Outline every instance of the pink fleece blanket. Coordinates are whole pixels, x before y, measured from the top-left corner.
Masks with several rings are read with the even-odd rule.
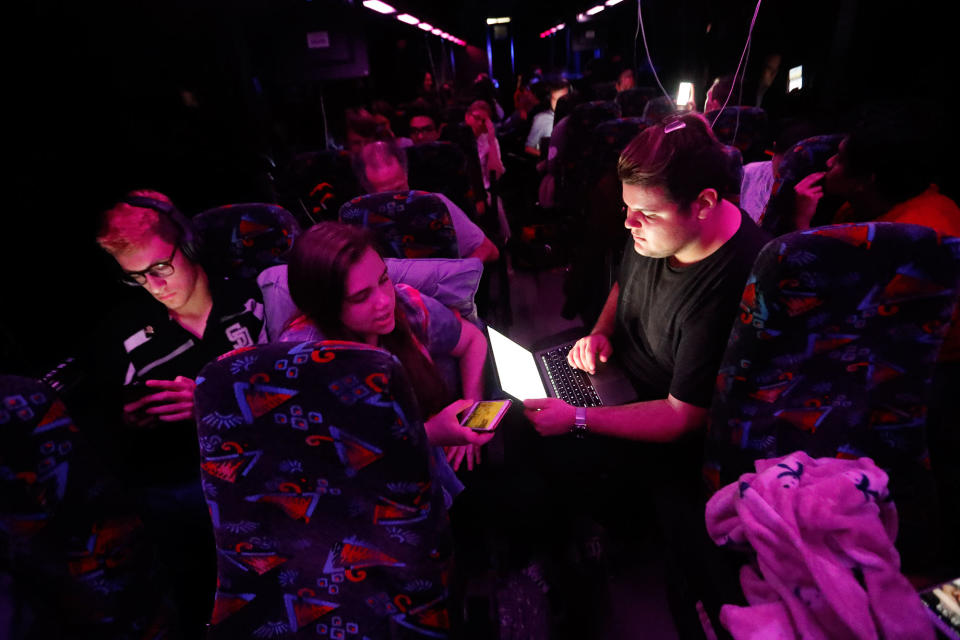
[[[741,569],[741,582],[749,607],[726,605],[721,609],[721,623],[739,640],[810,639],[828,638],[925,640],[935,638],[918,595],[899,570],[899,556],[893,545],[897,528],[896,507],[888,500],[887,477],[868,457],[855,460],[813,459],[801,451],[780,458],[756,461],[756,473],[744,474],[738,481],[721,489],[706,505],[706,523],[709,534],[718,545],[750,545],[756,553],[756,564]]]

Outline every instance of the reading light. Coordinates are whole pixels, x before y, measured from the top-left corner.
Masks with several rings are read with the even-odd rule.
[[[587,15],[583,13],[579,13],[576,17],[577,22],[582,23],[586,22],[589,19]]]
[[[382,14],[391,14],[395,12],[395,9],[391,6],[379,0],[364,0],[362,4],[367,8]]]
[[[504,24],[512,22],[510,17],[498,17],[496,18],[486,18],[486,25]]]
[[[416,26],[419,28],[425,31],[432,31],[433,27],[433,26],[425,22],[421,22]]]
[[[418,25],[419,20],[411,15],[405,13],[397,16],[397,19],[400,21],[410,25]]]
[[[614,6],[623,1],[621,0],[606,0],[605,5],[609,7]]]
[[[589,9],[585,12],[587,16],[592,16],[604,10],[606,8],[602,5],[598,5]]]

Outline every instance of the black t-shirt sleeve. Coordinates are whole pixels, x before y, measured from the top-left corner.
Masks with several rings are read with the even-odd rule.
[[[721,276],[706,288],[710,293],[703,303],[693,308],[681,324],[675,351],[675,366],[670,388],[671,395],[680,400],[699,407],[709,408],[715,386],[716,379],[747,279],[757,255],[770,238],[742,212],[741,228],[726,248],[727,258],[711,268]]]

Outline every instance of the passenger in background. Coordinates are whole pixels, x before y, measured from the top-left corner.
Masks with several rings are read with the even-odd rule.
[[[460,425],[455,415],[483,397],[483,370],[487,352],[486,339],[477,328],[435,300],[406,285],[394,285],[388,276],[385,264],[373,246],[371,236],[364,230],[344,224],[329,222],[314,226],[295,242],[287,271],[290,296],[304,315],[291,321],[280,340],[291,341],[330,339],[355,341],[384,348],[397,356],[409,376],[425,420],[424,427],[432,445],[453,447],[448,453],[456,469],[466,457],[469,468],[479,461],[479,447],[491,438],[493,434],[478,434]],[[442,379],[436,365],[437,358],[453,358],[458,366],[461,388],[455,389]],[[452,477],[453,490],[446,486],[454,498],[459,483]]]
[[[159,545],[163,561],[172,574],[178,610],[190,637],[199,638],[209,617],[216,577],[214,547],[210,520],[200,487],[200,460],[193,412],[195,376],[206,363],[233,349],[251,346],[260,340],[263,324],[263,309],[259,290],[253,281],[211,281],[200,264],[200,244],[190,224],[165,195],[152,191],[135,191],[100,216],[97,243],[116,260],[125,283],[142,289],[144,294],[105,318],[88,357],[92,358],[105,431],[97,437],[116,473],[138,494],[145,523]]]
[[[549,103],[549,110],[541,112],[534,117],[529,134],[526,141],[525,152],[536,157],[540,157],[540,143],[543,138],[550,137],[553,131],[555,110],[560,99],[569,93],[569,85],[561,84],[548,87]]]
[[[417,89],[417,95],[419,100],[423,100],[434,108],[438,108],[441,102],[439,90],[430,71],[426,71],[420,84]]]
[[[567,444],[575,467],[622,474],[624,491],[649,493],[654,501],[658,526],[668,546],[667,571],[671,605],[678,628],[690,631],[699,627],[695,601],[709,596],[696,592],[704,579],[700,553],[709,547],[704,526],[700,473],[703,450],[703,435],[718,369],[749,271],[767,237],[748,216],[720,195],[729,178],[729,166],[723,149],[701,114],[685,114],[644,130],[621,153],[618,168],[630,237],[626,246],[619,276],[590,335],[578,341],[568,354],[569,365],[593,373],[615,354],[637,391],[641,400],[628,405],[577,408],[557,398],[524,400],[524,412],[543,437],[586,432],[592,437]],[[569,466],[562,471],[563,477],[590,479]],[[633,447],[622,440],[650,443]],[[716,598],[708,606],[720,605]]]
[[[620,72],[617,79],[615,87],[618,94],[636,87],[636,80],[634,71],[631,67]]]
[[[505,115],[503,109],[497,100],[497,86],[487,73],[481,73],[476,78],[472,86],[472,95],[475,100],[481,100],[488,104],[490,108],[490,115],[491,119],[497,122],[502,121]]]
[[[417,101],[408,109],[407,114],[409,121],[409,130],[410,138],[414,144],[422,144],[436,142],[440,137],[442,126],[438,115],[425,103]]]
[[[477,149],[481,167],[484,185],[486,189],[490,188],[490,176],[492,172],[497,179],[502,176],[505,171],[501,157],[499,145],[492,119],[492,111],[488,103],[482,100],[476,100],[468,108],[464,116],[464,121],[470,128],[477,142]]]
[[[349,109],[346,113],[346,128],[345,149],[351,154],[355,154],[368,144],[380,140],[394,139],[393,131],[383,123],[383,118],[379,121],[369,112],[365,109]]]
[[[531,128],[531,114],[538,105],[538,101],[532,90],[526,86],[522,86],[514,93],[514,111],[497,127],[498,135],[508,153],[512,151],[518,153],[523,149]]]
[[[384,100],[375,100],[371,106],[372,117],[382,129],[387,137],[395,139],[400,148],[404,148],[413,144],[410,138],[396,136],[393,130],[393,124],[397,117],[397,112],[389,103]]]
[[[775,139],[772,146],[772,159],[768,161],[754,162],[746,164],[743,168],[743,175],[740,194],[740,206],[755,222],[759,222],[760,217],[763,213],[770,198],[772,188],[779,166],[785,154],[795,143],[818,134],[816,126],[809,122],[798,122],[785,127]]]
[[[410,191],[406,163],[406,154],[391,141],[370,144],[363,148],[361,152],[354,156],[354,169],[361,184],[368,193],[379,193],[391,191]],[[498,249],[475,223],[458,207],[443,194],[434,193],[447,207],[456,233],[460,256],[477,258],[486,263],[496,261],[499,257]]]
[[[730,75],[727,75],[716,78],[708,90],[707,90],[703,112],[708,113],[721,109],[725,103],[729,106],[737,106],[739,103],[739,97],[737,93],[738,88],[734,87],[734,78]]]

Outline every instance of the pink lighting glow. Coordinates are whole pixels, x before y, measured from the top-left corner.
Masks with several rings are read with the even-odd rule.
[[[416,18],[411,15],[405,13],[397,16],[397,19],[400,21],[410,25],[417,25],[420,21]]]
[[[587,16],[592,16],[597,14],[605,9],[604,5],[599,5],[587,10],[586,13]]]

